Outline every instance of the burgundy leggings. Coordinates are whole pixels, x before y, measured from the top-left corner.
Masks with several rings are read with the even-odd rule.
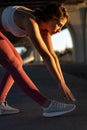
[[[48,99],[44,96],[43,96],[36,86],[27,75],[23,69],[22,67],[23,63],[23,62],[20,56],[13,45],[11,43],[0,31],[0,63],[6,70],[6,71],[3,77],[2,78],[0,85],[0,101],[4,101],[5,100],[8,93],[10,89],[14,82],[15,81],[18,85],[19,86],[23,89],[23,91],[35,101],[39,104],[41,105],[45,104],[43,103]]]

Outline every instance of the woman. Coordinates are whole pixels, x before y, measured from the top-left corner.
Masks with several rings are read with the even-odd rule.
[[[27,8],[23,6],[10,6],[6,8],[1,8],[0,11],[0,25],[1,31],[10,32],[15,36],[18,37],[29,36],[32,41],[33,44],[41,55],[46,66],[50,72],[52,74],[63,91],[64,95],[67,99],[72,99],[70,100],[75,101],[75,98],[66,84],[62,73],[58,59],[53,49],[52,44],[51,36],[55,33],[60,31],[63,26],[68,22],[68,13],[66,9],[63,5],[50,4],[42,10],[32,10]],[[23,63],[22,59],[21,58],[9,40],[0,32],[0,63],[6,70],[5,74],[4,75],[0,84],[0,109],[1,113],[0,114],[10,114],[19,112],[19,110],[11,107],[7,105],[6,101],[6,97],[10,89],[14,82],[15,81],[23,90],[23,91],[35,101],[39,104],[40,104],[43,110],[43,116],[47,117],[51,117],[60,115],[71,111],[75,109],[75,105],[73,104],[66,104],[62,103],[52,100],[52,101],[48,99],[48,98],[41,94],[37,87],[31,80],[24,71],[22,67]]]

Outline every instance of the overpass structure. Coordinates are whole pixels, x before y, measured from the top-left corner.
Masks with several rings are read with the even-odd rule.
[[[70,16],[70,20],[68,25],[67,27],[69,30],[72,38],[73,44],[73,61],[76,62],[82,62],[86,63],[87,61],[87,0],[34,0],[30,1],[26,2],[28,1],[25,2],[25,0],[21,0],[21,2],[18,2],[18,0],[14,0],[14,2],[13,2],[10,0],[4,0],[3,2],[3,0],[0,2],[0,6],[15,5],[15,4],[20,5],[25,5],[33,8],[36,7],[40,7],[44,6],[50,2],[63,3],[67,6]],[[40,62],[41,59],[39,55],[36,50],[34,50],[34,54],[35,60],[36,62]]]
[[[71,5],[67,5],[68,11],[69,9],[70,17],[70,21],[68,25],[68,28],[71,34],[72,39],[73,43],[73,61],[78,62],[82,62],[86,63],[87,61],[87,3],[77,3],[79,4]]]

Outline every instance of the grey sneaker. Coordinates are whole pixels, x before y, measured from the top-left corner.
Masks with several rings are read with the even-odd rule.
[[[43,115],[45,117],[53,117],[62,115],[66,113],[68,113],[74,110],[76,106],[77,105],[71,104],[67,104],[55,101],[54,99],[52,102],[51,100],[51,103],[49,107],[47,108],[43,108],[43,112],[44,110]]]
[[[4,103],[3,101],[0,105],[0,115],[5,115],[12,114],[19,113],[19,109],[16,109],[8,105],[6,101]]]

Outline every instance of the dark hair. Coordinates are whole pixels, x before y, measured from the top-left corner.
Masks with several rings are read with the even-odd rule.
[[[69,18],[69,14],[66,8],[63,4],[48,4],[45,8],[41,9],[37,9],[36,8],[35,13],[40,20],[44,21],[44,22],[54,18],[55,17],[58,19],[65,17],[67,18],[67,22]]]

